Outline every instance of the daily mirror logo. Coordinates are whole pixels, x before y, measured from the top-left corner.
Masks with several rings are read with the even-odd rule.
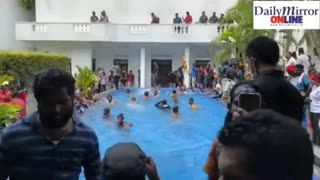
[[[320,29],[320,1],[254,1],[253,14],[254,12],[254,29]]]

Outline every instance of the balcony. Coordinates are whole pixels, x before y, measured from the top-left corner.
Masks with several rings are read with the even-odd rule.
[[[116,42],[149,42],[160,43],[164,42],[169,43],[208,43],[218,36],[220,31],[224,29],[217,24],[200,24],[182,25],[178,26],[171,24],[104,24],[78,23],[42,23],[18,22],[16,25],[16,40],[31,41],[93,41]]]

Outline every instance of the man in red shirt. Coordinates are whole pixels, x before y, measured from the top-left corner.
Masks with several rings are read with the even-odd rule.
[[[0,92],[0,102],[1,102],[5,101],[9,96],[10,98],[12,94],[8,86],[5,86],[3,90],[1,91]]]
[[[187,24],[191,24],[193,21],[193,19],[189,12],[186,12],[186,16],[187,14],[186,18],[183,18],[185,23]]]
[[[135,77],[132,71],[131,69],[127,77],[128,79],[128,86],[131,87],[134,85],[134,81]]]

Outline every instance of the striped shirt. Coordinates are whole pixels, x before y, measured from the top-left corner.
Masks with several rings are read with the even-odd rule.
[[[1,135],[0,140],[0,180],[6,180],[8,176],[12,180],[78,180],[83,166],[85,176],[87,180],[97,180],[101,178],[101,174],[102,172],[98,141],[95,132],[90,128],[80,122],[75,122],[74,130],[58,143],[51,142],[46,137],[39,133],[37,122],[37,112],[29,116],[5,129]]]

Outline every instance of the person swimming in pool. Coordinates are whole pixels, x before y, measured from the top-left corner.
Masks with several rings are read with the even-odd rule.
[[[123,113],[120,113],[117,117],[117,126],[120,128],[128,128],[132,126],[133,126],[133,124],[129,122],[125,122],[124,120],[125,118]]]
[[[108,103],[106,104],[116,104],[117,102],[117,101],[113,99],[112,95],[108,95],[107,98],[106,102]]]
[[[164,110],[170,110],[171,108],[167,103],[167,101],[165,100],[163,100],[159,102],[154,105],[159,109]]]
[[[180,118],[179,107],[175,105],[173,108],[173,112],[172,117],[174,119],[179,119]]]
[[[126,90],[126,94],[127,96],[131,96],[131,91],[128,87]]]
[[[156,88],[153,92],[154,97],[157,97],[155,98],[159,97],[159,93],[157,89]]]
[[[149,91],[145,91],[144,94],[144,98],[142,99],[146,100],[150,100],[151,97],[149,95]]]
[[[138,103],[135,96],[131,96],[130,102],[128,103],[133,104],[138,104]]]
[[[189,98],[189,105],[191,106],[192,110],[198,110],[199,109],[197,105],[194,104],[194,99],[193,98]]]
[[[103,118],[106,120],[111,120],[112,116],[110,112],[110,107],[109,109],[108,107],[104,109],[103,114]]]
[[[175,104],[178,104],[179,102],[178,94],[177,94],[176,90],[173,90],[171,94],[171,97]]]

